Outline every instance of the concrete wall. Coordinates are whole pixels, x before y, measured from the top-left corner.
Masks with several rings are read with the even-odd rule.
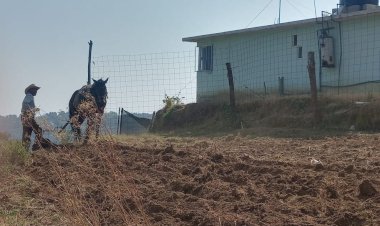
[[[318,85],[322,91],[333,93],[339,90],[336,86],[352,85],[357,83],[380,80],[380,16],[373,14],[342,21],[339,30],[339,23],[330,21],[329,35],[334,38],[335,68],[323,68],[319,77],[319,53],[317,31],[323,27],[319,24],[314,23],[295,27],[274,29],[211,38],[198,42],[198,47],[212,45],[214,50],[213,65],[213,71],[197,71],[197,102],[210,100],[214,101],[220,99],[225,102],[224,93],[228,92],[228,85],[227,72],[225,63],[230,62],[233,70],[235,86],[235,91],[239,93],[245,93],[247,97],[264,94],[278,93],[279,87],[279,77],[284,77],[284,88],[285,94],[303,94],[309,92],[310,86],[307,68],[307,53],[311,51],[315,52]],[[293,46],[293,35],[297,35],[298,42],[297,46]],[[302,58],[298,58],[298,47],[302,47]],[[345,92],[350,92],[350,87],[344,87]],[[342,46],[342,57],[340,60],[340,46]],[[374,91],[378,90],[376,85],[372,86]],[[355,85],[354,90],[359,90]],[[367,87],[362,89],[367,92]]]

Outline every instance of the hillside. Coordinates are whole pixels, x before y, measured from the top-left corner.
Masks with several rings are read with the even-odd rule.
[[[57,136],[57,131],[66,123],[69,118],[68,112],[52,112],[37,116],[36,119],[37,123],[44,129],[44,137],[48,137],[50,139],[55,140]],[[6,116],[0,116],[0,132],[9,134],[11,138],[16,139],[21,139],[22,129],[21,121],[19,116],[13,115],[8,115]],[[118,116],[116,112],[107,112],[103,115],[103,119],[101,128],[104,133],[111,133],[116,134],[117,128]],[[146,113],[134,113],[134,115],[138,117],[151,118],[151,115]],[[70,126],[66,127],[67,132],[70,130]],[[84,129],[84,126],[81,128]]]

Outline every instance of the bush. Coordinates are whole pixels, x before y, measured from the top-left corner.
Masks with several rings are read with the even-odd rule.
[[[4,132],[0,132],[0,141],[5,141],[9,140],[10,136],[9,134]]]
[[[0,142],[0,164],[1,166],[6,168],[7,169],[13,169],[18,166],[24,166],[29,158],[30,154],[22,144],[21,142],[17,141],[13,141],[7,140],[9,141],[4,141]]]
[[[183,105],[182,101],[181,101],[180,97],[176,96],[169,97],[166,93],[165,96],[165,100],[164,98],[163,102],[165,105],[164,109],[168,110],[177,105]]]

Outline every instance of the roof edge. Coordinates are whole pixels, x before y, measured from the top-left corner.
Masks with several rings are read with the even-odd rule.
[[[277,24],[267,25],[242,29],[235,30],[215,33],[203,35],[188,37],[182,38],[182,42],[196,42],[200,40],[210,38],[240,34],[249,33],[253,32],[273,29],[280,28],[284,28],[301,26],[307,24],[316,23],[321,21],[323,19],[320,17],[314,18],[295,21],[288,22]],[[346,14],[335,15],[333,20],[339,21],[370,14],[380,13],[380,7],[373,9],[363,10]]]

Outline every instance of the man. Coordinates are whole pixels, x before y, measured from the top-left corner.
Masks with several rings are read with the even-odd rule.
[[[21,120],[23,127],[22,142],[24,146],[28,149],[29,149],[31,140],[31,135],[33,131],[35,133],[36,141],[32,149],[36,149],[35,148],[36,145],[40,145],[42,137],[42,130],[35,120],[35,113],[40,110],[39,109],[35,107],[34,98],[35,95],[36,97],[37,91],[41,88],[33,84],[32,84],[27,87],[26,86],[25,93],[26,95],[22,103],[21,116]]]

